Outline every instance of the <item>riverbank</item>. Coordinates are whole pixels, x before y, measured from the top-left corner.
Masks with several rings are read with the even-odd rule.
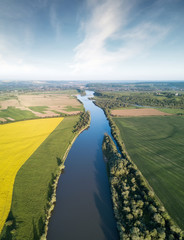
[[[48,229],[49,219],[51,218],[52,212],[54,209],[54,208],[56,201],[56,191],[58,184],[59,179],[65,167],[64,164],[68,154],[73,144],[79,135],[88,128],[89,128],[90,124],[91,118],[89,118],[89,121],[87,125],[83,127],[80,131],[78,131],[76,135],[68,147],[64,155],[62,160],[62,164],[59,168],[59,171],[55,179],[53,186],[53,193],[51,197],[51,199],[49,203],[49,207],[46,215],[46,219],[45,223],[44,234],[42,235],[40,240],[45,240],[47,239],[47,235]]]
[[[157,239],[183,239],[181,230],[175,225],[171,219],[163,206],[157,199],[153,191],[150,190],[150,188],[142,175],[133,162],[127,157],[123,158],[118,152],[115,145],[112,140],[108,135],[105,135],[103,143],[103,151],[108,161],[107,163],[112,197],[114,208],[114,212],[117,222],[118,229],[120,234],[120,239],[132,239],[136,238],[145,239],[150,239],[150,237]]]

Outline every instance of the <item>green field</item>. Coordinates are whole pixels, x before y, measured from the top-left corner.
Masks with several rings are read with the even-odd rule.
[[[135,163],[146,178],[153,189],[166,208],[170,215],[179,226],[184,229],[184,177],[184,142],[183,138],[184,134],[184,118],[177,116],[166,116],[164,117],[151,117],[113,118],[119,129],[121,137],[131,158]]]
[[[184,115],[184,109],[180,109],[170,108],[156,108],[159,110],[163,112],[164,112],[177,115]]]
[[[69,145],[72,141],[76,133],[72,132],[74,126],[78,120],[80,116],[74,116],[70,117],[66,117],[59,125],[39,147],[27,161],[19,171],[16,177],[14,187],[12,204],[11,209],[11,213],[16,221],[15,230],[13,230],[13,239],[7,235],[4,239],[1,235],[0,239],[26,240],[39,239],[38,235],[42,230],[43,223],[45,219],[45,210],[48,203],[48,193],[49,185],[53,177],[53,174],[57,174],[59,170],[58,165],[58,158],[62,159]],[[11,220],[5,225],[11,224]],[[3,231],[5,233],[5,227]],[[11,215],[10,219],[13,217]]]
[[[31,112],[26,110],[21,110],[17,108],[13,107],[8,107],[7,109],[1,110],[0,111],[0,117],[5,118],[9,117],[15,120],[19,120],[32,119],[37,117]]]
[[[48,110],[48,107],[46,106],[31,106],[33,107],[29,107],[29,109],[34,110],[32,111],[43,113]]]
[[[65,111],[69,112],[76,111],[83,111],[83,105],[82,105],[78,107],[69,106],[65,107]]]
[[[17,98],[16,94],[12,94],[2,93],[4,94],[0,94],[0,101],[3,101],[13,99],[17,99]]]

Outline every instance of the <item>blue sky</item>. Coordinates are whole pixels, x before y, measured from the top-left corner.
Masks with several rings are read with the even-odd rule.
[[[0,80],[7,80],[184,80],[184,0],[30,0],[0,0]]]

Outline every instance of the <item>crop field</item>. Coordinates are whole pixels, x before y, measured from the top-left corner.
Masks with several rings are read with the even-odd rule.
[[[11,212],[16,221],[16,226],[13,226],[13,235],[11,239],[16,240],[22,240],[39,239],[38,237],[42,228],[42,225],[45,220],[45,209],[47,208],[48,200],[48,193],[50,184],[54,176],[58,173],[59,169],[58,164],[58,159],[62,160],[65,153],[68,147],[71,143],[76,134],[72,131],[74,126],[77,122],[80,116],[71,116],[64,119],[45,140],[34,152],[20,169],[17,174],[15,180],[13,191],[12,203],[11,208]],[[8,239],[4,235],[9,225],[7,221],[3,229],[2,236],[0,236],[0,239]],[[38,121],[37,119],[32,121]]]
[[[127,117],[136,116],[134,117],[139,116],[159,116],[170,115],[169,113],[165,113],[160,111],[156,109],[150,108],[141,108],[139,109],[126,109],[112,110],[111,113],[113,116],[120,116]]]
[[[121,137],[131,158],[135,163],[148,181],[150,185],[166,208],[170,215],[179,226],[184,230],[184,188],[183,190],[184,182],[184,138],[183,140],[184,132],[184,118],[179,116],[157,116],[153,117],[143,117],[121,118],[113,118],[119,129]]]
[[[173,108],[175,109],[169,108],[158,108],[158,110],[163,112],[177,115],[184,115],[184,109],[177,109]]]
[[[50,134],[58,125],[64,118],[55,118],[51,119],[39,119],[0,125],[0,187],[0,233],[8,215],[10,209],[12,198],[13,187],[15,179],[17,173],[21,167],[35,151],[40,145]]]
[[[56,92],[47,93],[38,93],[34,92],[30,94],[31,93],[16,93],[13,95],[8,95],[5,93],[3,93],[0,99],[0,122],[4,122],[17,120],[21,120],[37,118],[52,117],[59,116],[62,114],[72,115],[80,113],[80,111],[83,111],[83,106],[75,97],[71,95],[72,93],[76,95],[77,91],[61,91],[60,93]]]
[[[36,116],[33,112],[26,110],[22,110],[18,108],[12,107],[8,106],[10,107],[7,107],[7,109],[0,110],[0,122],[7,122],[5,121],[10,120],[9,118],[11,118],[11,120],[12,121],[28,119],[32,119],[36,118]]]
[[[45,113],[43,112],[47,111],[48,107],[46,106],[32,106],[34,107],[29,107],[29,109],[31,109],[33,111],[40,113]]]

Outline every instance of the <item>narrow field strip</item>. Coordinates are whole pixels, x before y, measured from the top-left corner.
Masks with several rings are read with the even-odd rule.
[[[169,113],[162,112],[156,109],[150,108],[141,108],[139,109],[124,109],[112,110],[111,113],[113,116],[133,117],[142,116],[161,116],[172,115]]]
[[[11,123],[11,124],[0,125],[0,197],[0,233],[2,229],[8,215],[11,205],[13,188],[15,177],[18,171],[25,162],[58,125],[64,118],[51,118],[49,119],[42,119],[32,120],[20,122]]]

